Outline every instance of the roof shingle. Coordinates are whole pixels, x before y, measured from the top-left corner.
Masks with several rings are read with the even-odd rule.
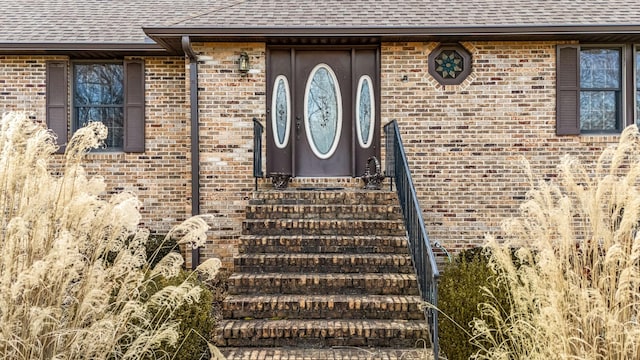
[[[380,28],[516,26],[565,25],[640,25],[640,2],[617,0],[469,0],[448,2],[427,0],[177,0],[0,0],[0,43],[53,43],[144,44],[153,42],[144,34],[143,27],[188,29],[205,28],[217,29],[234,28],[361,28],[373,27]]]
[[[208,10],[171,25],[182,27],[298,27],[304,26],[317,27],[423,27],[446,26],[458,27],[534,25],[601,25],[640,24],[640,2],[613,0],[530,0],[524,1],[502,0],[473,0],[455,1],[411,0],[243,0],[231,6],[221,7],[214,11]]]

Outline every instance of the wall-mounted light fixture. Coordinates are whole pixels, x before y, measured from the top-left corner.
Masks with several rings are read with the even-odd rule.
[[[239,57],[238,64],[240,73],[244,76],[249,72],[250,68],[249,56],[246,52],[242,52]]]

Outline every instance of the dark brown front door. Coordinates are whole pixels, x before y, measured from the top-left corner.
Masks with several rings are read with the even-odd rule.
[[[379,156],[379,118],[377,49],[342,48],[338,49],[270,49],[269,53],[267,137],[267,173],[283,173],[298,177],[359,176],[363,174],[367,158],[372,155]]]

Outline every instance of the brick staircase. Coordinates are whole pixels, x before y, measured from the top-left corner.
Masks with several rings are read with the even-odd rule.
[[[297,190],[256,192],[247,209],[240,254],[235,260],[235,274],[230,277],[229,295],[222,306],[224,319],[219,325],[215,340],[229,360],[246,359],[405,359],[429,359],[429,353],[419,339],[429,339],[428,327],[421,310],[416,278],[407,249],[406,236],[396,195],[386,191],[350,190]]]

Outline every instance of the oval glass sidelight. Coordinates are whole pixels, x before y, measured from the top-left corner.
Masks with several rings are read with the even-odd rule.
[[[271,110],[271,120],[274,142],[277,147],[281,149],[285,148],[288,144],[291,126],[290,95],[288,80],[285,75],[278,75],[275,80],[273,88]]]
[[[358,84],[356,99],[356,127],[359,145],[363,148],[369,148],[372,142],[375,126],[375,100],[372,81],[368,75],[364,75],[360,77]]]
[[[304,98],[304,116],[306,136],[311,149],[316,156],[321,159],[327,159],[333,155],[337,148],[341,132],[342,122],[342,103],[341,94],[338,82],[334,72],[327,64],[318,64],[311,72],[307,81]]]

